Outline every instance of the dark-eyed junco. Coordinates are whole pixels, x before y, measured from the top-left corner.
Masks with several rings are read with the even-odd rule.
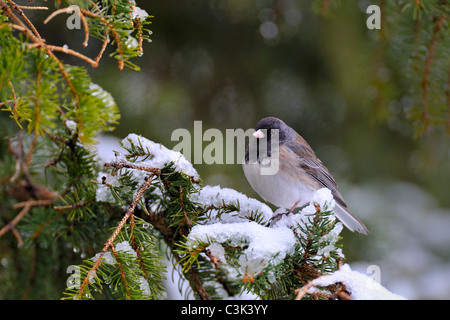
[[[312,149],[304,139],[293,129],[276,117],[268,117],[259,121],[256,126],[256,131],[253,135],[257,138],[257,143],[250,143],[247,148],[243,168],[246,177],[253,189],[265,200],[281,208],[289,209],[294,207],[300,207],[312,201],[314,192],[321,188],[326,187],[331,191],[336,203],[334,211],[338,218],[349,230],[368,235],[369,231],[360,220],[351,213],[338,190],[336,182],[328,170],[317,157]],[[278,159],[279,167],[275,174],[261,174],[261,168],[268,165],[272,159]],[[278,148],[274,148],[271,143],[272,136],[278,133]]]

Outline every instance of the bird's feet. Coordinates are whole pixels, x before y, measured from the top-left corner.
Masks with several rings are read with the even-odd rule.
[[[300,202],[300,200],[298,200],[291,209],[287,212],[282,212],[274,215],[269,221],[269,225],[271,226],[275,224],[278,221],[285,215],[288,215],[294,211],[297,206]]]

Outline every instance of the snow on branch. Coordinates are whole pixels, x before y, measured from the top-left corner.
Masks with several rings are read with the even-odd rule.
[[[344,264],[339,270],[329,275],[325,275],[313,280],[303,288],[307,290],[300,290],[298,298],[300,298],[306,293],[311,293],[318,292],[317,287],[327,287],[331,285],[341,283],[345,285],[347,290],[351,293],[349,298],[356,300],[403,300],[406,298],[391,292],[385,288],[379,283],[370,277],[362,273],[352,270],[348,264]]]
[[[202,185],[198,173],[189,161],[181,154],[135,134],[130,134],[120,142],[124,153],[116,152],[115,157],[104,165],[112,169],[100,177],[97,192],[97,201],[106,201],[123,206],[129,198],[136,198],[136,190],[150,174],[152,178],[148,182],[148,188],[141,196],[135,214],[142,215],[152,226],[153,233],[165,241],[197,298],[206,299],[219,299],[253,295],[253,297],[264,299],[324,298],[329,299],[381,299],[402,298],[391,293],[367,276],[351,270],[349,266],[343,263],[345,257],[340,243],[343,226],[335,217],[333,211],[335,204],[331,191],[325,188],[316,191],[312,202],[297,212],[272,211],[270,207],[233,189],[216,186]]]
[[[199,180],[199,175],[190,162],[179,152],[173,151],[160,144],[135,134],[129,134],[126,138],[122,140],[121,145],[129,152],[128,157],[135,157],[134,162],[145,166],[159,168],[161,169],[172,162],[172,168],[176,171],[181,172],[191,177],[195,180]]]

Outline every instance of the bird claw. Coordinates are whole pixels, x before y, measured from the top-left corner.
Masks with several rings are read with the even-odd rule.
[[[298,200],[291,209],[287,212],[285,212],[279,213],[273,216],[269,221],[269,225],[271,226],[275,224],[278,221],[285,215],[288,215],[292,213],[300,202],[300,200]]]
[[[269,226],[272,226],[281,219],[284,215],[287,215],[291,212],[281,212],[283,213],[279,213],[271,217],[269,221]]]

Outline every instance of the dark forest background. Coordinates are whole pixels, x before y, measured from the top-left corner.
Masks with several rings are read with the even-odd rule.
[[[216,128],[221,130],[253,127],[264,116],[278,116],[306,139],[333,174],[350,208],[372,230],[369,238],[344,231],[344,253],[353,267],[365,272],[368,265],[380,265],[382,284],[394,292],[409,298],[450,298],[448,270],[450,255],[448,250],[450,219],[450,146],[447,125],[422,119],[417,111],[425,94],[441,96],[436,99],[448,99],[448,21],[444,23],[444,32],[433,33],[440,13],[424,7],[419,13],[411,1],[349,1],[233,0],[161,1],[137,1],[139,6],[153,16],[151,42],[144,42],[144,55],[133,61],[142,68],[140,72],[127,69],[118,72],[116,60],[105,57],[96,70],[86,65],[94,81],[112,94],[121,112],[121,121],[111,136],[118,141],[133,132],[171,148],[178,143],[170,140],[174,129],[185,128],[192,131],[194,120],[202,120],[203,129]],[[195,165],[205,184],[220,184],[259,199],[246,181],[240,165],[204,165]],[[92,39],[87,48],[82,48],[83,31],[64,28],[65,15],[59,15],[48,25],[36,24],[48,41],[58,45],[69,44],[87,55],[95,56],[101,43]],[[371,4],[379,4],[382,10],[381,30],[368,30],[366,8]],[[426,72],[433,73],[431,86],[437,90],[424,92],[423,80]],[[427,57],[436,35],[434,55],[427,71]],[[66,63],[81,64],[78,59],[58,54]],[[35,13],[36,20],[47,17],[45,13]],[[447,118],[450,113],[447,100]]]

